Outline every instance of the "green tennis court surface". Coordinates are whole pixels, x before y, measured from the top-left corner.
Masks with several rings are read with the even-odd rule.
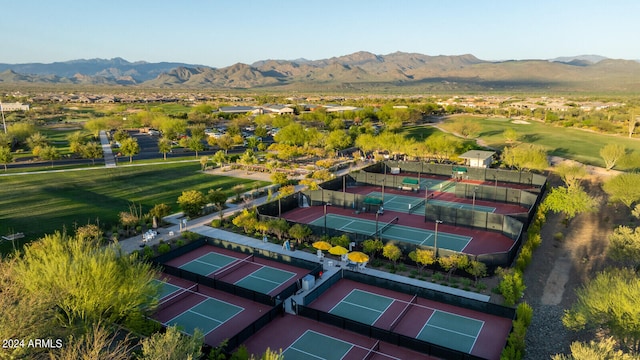
[[[349,351],[353,348],[353,345],[345,341],[328,336],[322,334],[311,330],[307,330],[293,343],[286,349],[282,353],[284,359],[316,360],[321,359],[343,359]]]
[[[392,194],[386,194],[384,198],[384,202],[383,206],[385,210],[416,214],[425,214],[425,199],[416,197]],[[428,199],[427,202],[434,205],[447,207],[493,213],[497,209],[494,207],[477,205],[455,202],[440,200]],[[372,192],[366,195],[368,196],[382,198],[382,192]]]
[[[442,311],[436,309],[417,336],[418,339],[426,341],[449,348],[461,351],[466,353],[470,353],[484,324],[483,321]]]
[[[242,259],[211,252],[180,266],[180,268],[205,276],[209,276],[222,269],[221,274],[228,270],[232,272],[241,267],[249,265],[259,268],[235,283],[237,285],[260,293],[267,294],[297,275],[295,273],[271,267],[253,262],[246,259]]]
[[[296,274],[291,272],[266,266],[262,266],[262,267],[243,278],[235,283],[236,285],[259,292],[259,293],[268,294],[275,289],[295,276]]]
[[[389,307],[394,301],[394,299],[384,296],[364,291],[358,289],[354,289],[330,310],[329,313],[370,325],[374,324],[378,319]]]
[[[188,334],[193,335],[196,328],[201,330],[205,335],[214,330],[239,313],[244,310],[244,308],[216,299],[200,295],[204,300],[179,315],[168,321],[163,325],[175,325]],[[198,296],[196,293],[192,296]]]
[[[238,260],[237,258],[212,252],[208,253],[188,262],[188,263],[181,265],[180,268],[189,271],[202,275],[207,276],[228,265]]]
[[[162,299],[167,297],[183,289],[181,287],[159,280],[155,279],[151,281],[155,284],[158,284],[160,287],[159,294],[159,298]]]
[[[382,231],[380,235],[383,239],[401,241],[424,246],[435,246],[435,232],[427,229],[421,229],[395,224]],[[376,231],[376,222],[372,220],[361,219],[334,214],[327,214],[326,223],[329,228],[372,236]],[[438,248],[451,250],[459,252],[463,250],[473,238],[461,235],[447,233],[440,231],[438,233]],[[324,216],[322,216],[310,223],[313,225],[320,226],[324,226]],[[378,224],[378,228],[382,228],[386,223],[381,220]]]

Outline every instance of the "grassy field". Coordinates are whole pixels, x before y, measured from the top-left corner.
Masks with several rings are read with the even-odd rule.
[[[209,175],[201,173],[199,164],[190,162],[137,167],[103,168],[92,170],[42,174],[17,175],[0,177],[0,235],[22,232],[26,235],[26,240],[33,240],[43,235],[63,228],[72,229],[75,224],[95,223],[98,218],[100,223],[107,226],[117,223],[119,211],[128,211],[130,203],[141,204],[145,213],[157,203],[165,203],[177,211],[177,199],[183,190],[197,189],[206,193],[210,189],[221,188],[231,196],[233,186],[243,184],[247,190],[266,185],[269,183],[245,179]],[[11,243],[5,242],[0,245],[0,253],[9,250]]]
[[[498,149],[504,147],[505,143],[503,135],[504,129],[513,128],[522,136],[521,142],[531,143],[543,146],[547,150],[549,155],[558,156],[575,160],[585,164],[603,167],[604,163],[599,154],[600,149],[606,145],[612,143],[622,144],[630,152],[640,155],[640,140],[619,136],[607,135],[571,128],[558,127],[530,120],[527,124],[514,123],[512,119],[500,118],[465,116],[454,116],[445,120],[441,126],[446,130],[453,121],[467,120],[479,123],[482,129],[478,137],[485,141],[488,146]]]

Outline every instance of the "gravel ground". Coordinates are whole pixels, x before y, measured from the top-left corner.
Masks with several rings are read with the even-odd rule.
[[[527,286],[524,299],[534,310],[533,320],[527,331],[525,360],[550,359],[553,354],[570,354],[570,344],[575,341],[588,341],[594,339],[594,334],[585,331],[577,332],[566,329],[561,322],[565,309],[569,309],[576,301],[575,290],[583,285],[585,280],[604,267],[606,262],[605,251],[607,243],[607,237],[615,223],[620,223],[613,214],[624,216],[622,211],[618,212],[614,207],[607,205],[602,191],[599,185],[599,176],[592,176],[589,180],[582,183],[586,191],[601,200],[600,211],[589,214],[582,214],[571,220],[568,226],[564,226],[562,222],[564,215],[549,214],[541,232],[543,241],[541,245],[534,253],[532,262],[525,272],[524,279]],[[561,231],[564,236],[562,240],[555,240],[553,235]],[[551,179],[551,185],[557,186],[558,179]],[[611,215],[611,220],[605,219]]]

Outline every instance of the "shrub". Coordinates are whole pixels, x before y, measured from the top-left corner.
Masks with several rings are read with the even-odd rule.
[[[498,286],[498,290],[500,294],[504,297],[504,304],[508,306],[512,306],[516,304],[518,300],[522,297],[526,288],[522,275],[522,272],[518,270],[512,271],[504,270],[500,270],[500,274],[502,278]]]
[[[153,257],[154,256],[154,252],[152,248],[147,246],[146,245],[143,249],[143,257],[147,259],[149,259]]]
[[[563,240],[564,236],[565,235],[561,232],[558,232],[553,235],[553,236],[556,241],[560,241]]]
[[[218,219],[215,219],[211,221],[211,227],[216,228],[220,228],[222,224],[222,220]]]
[[[158,253],[163,254],[168,253],[171,249],[170,245],[165,243],[161,244],[159,244],[157,249],[158,251]]]

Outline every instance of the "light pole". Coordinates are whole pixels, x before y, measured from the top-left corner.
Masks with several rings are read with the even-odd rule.
[[[475,208],[476,190],[477,192],[478,187],[476,187],[478,186],[474,187],[473,194],[472,206],[472,210],[476,209]]]
[[[325,203],[324,206],[324,232],[326,235],[327,231],[327,206],[332,204],[328,203]]]
[[[379,215],[379,211],[380,210],[376,211],[376,218],[375,235],[376,240],[378,237],[378,223]]]
[[[439,220],[435,220],[435,227],[434,246],[435,249],[434,252],[434,256],[437,260],[438,254],[437,240],[438,230],[438,224],[440,224],[444,221]]]

